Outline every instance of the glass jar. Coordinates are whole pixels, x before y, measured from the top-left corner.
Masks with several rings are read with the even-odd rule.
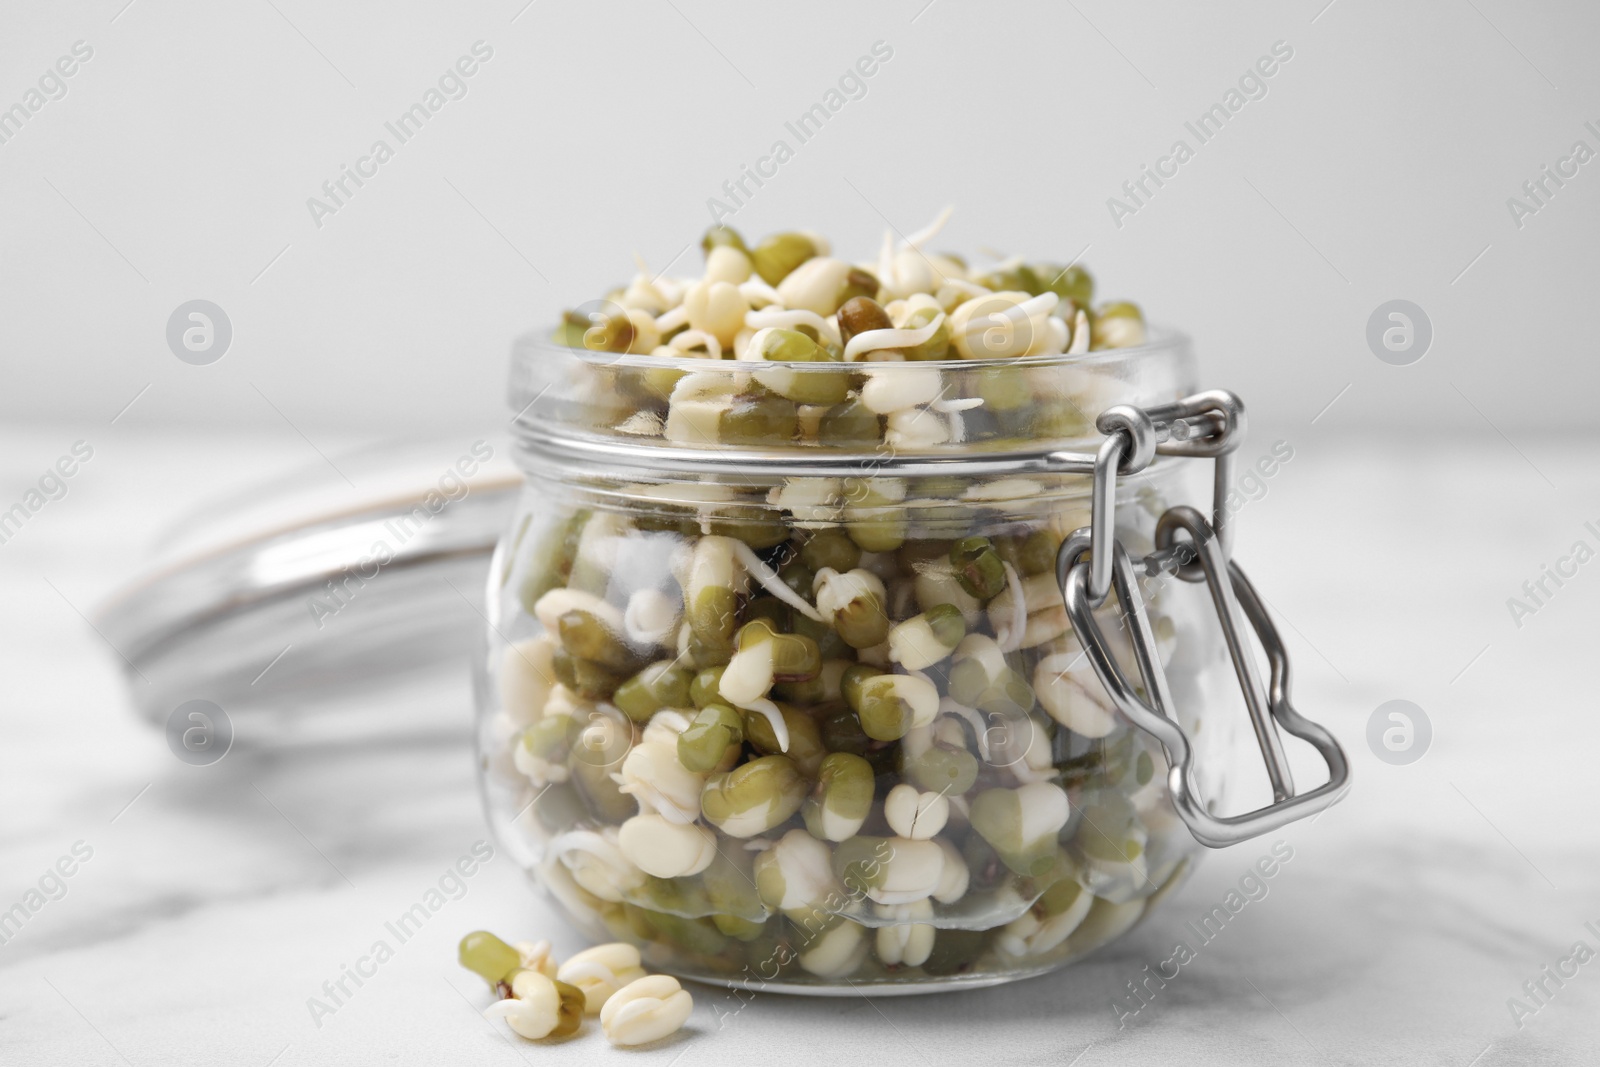
[[[877,364],[764,364],[586,352],[527,337],[514,348],[511,397],[526,488],[488,579],[489,649],[479,681],[478,736],[486,804],[497,837],[587,937],[637,943],[650,967],[685,977],[800,992],[929,990],[1023,978],[1070,962],[1123,935],[1188,875],[1199,846],[1174,805],[1164,746],[1117,711],[1069,623],[1056,573],[1058,546],[1091,520],[1091,475],[1038,465],[1018,474],[1010,456],[1098,447],[1097,417],[1113,405],[1167,406],[1196,389],[1194,356],[1185,337],[1157,334],[1143,347],[1040,358]],[[1239,715],[1225,643],[1206,602],[1159,580],[1143,584],[1144,599],[1178,724],[1192,741],[1206,811],[1227,805],[1223,766]],[[1157,520],[1171,505],[1200,499],[1190,462],[1161,455],[1116,485],[1116,539],[1132,555],[1154,552]],[[1121,669],[1138,678],[1132,644],[1110,599],[1094,614]],[[861,397],[835,406],[792,404],[770,375],[810,375],[814,399]],[[915,396],[915,417],[880,414]]]

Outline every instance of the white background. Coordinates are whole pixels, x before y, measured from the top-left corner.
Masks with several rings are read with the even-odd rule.
[[[845,255],[872,256],[887,222],[907,234],[952,202],[958,211],[941,246],[1068,260],[1081,253],[1107,295],[1139,299],[1152,318],[1196,337],[1209,381],[1241,392],[1261,419],[1304,424],[1351,385],[1318,428],[1427,427],[1527,441],[1527,432],[1588,425],[1600,374],[1590,321],[1600,162],[1587,166],[1519,231],[1505,201],[1568,150],[1600,112],[1593,58],[1600,8],[1571,2],[1307,0],[1302,3],[977,4],[964,0],[764,5],[682,0],[627,3],[346,3],[108,0],[8,6],[0,34],[0,107],[13,103],[78,39],[95,55],[0,153],[0,415],[105,423],[151,384],[121,422],[285,425],[399,433],[483,426],[500,415],[508,340],[630,276],[634,251],[659,271],[708,225],[707,199],[784,133],[878,39],[895,57],[731,221],[749,235],[799,226],[828,232]],[[315,225],[306,204],[479,39],[495,56],[338,214]],[[1280,39],[1295,56],[1138,214],[1114,227],[1105,201],[1184,132]],[[1418,302],[1435,323],[1433,350],[1409,369],[1379,364],[1363,339],[1369,312],[1393,297]],[[168,314],[193,297],[222,305],[234,324],[233,347],[219,364],[197,369],[174,360],[163,339]],[[676,269],[697,268],[692,247]]]

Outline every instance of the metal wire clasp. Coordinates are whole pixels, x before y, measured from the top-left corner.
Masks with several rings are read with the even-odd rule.
[[[1300,715],[1290,703],[1290,665],[1285,647],[1257,592],[1230,555],[1231,534],[1224,509],[1231,455],[1244,431],[1244,406],[1230,393],[1214,390],[1145,411],[1128,405],[1108,409],[1096,423],[1107,436],[1095,458],[1091,524],[1069,535],[1057,555],[1057,576],[1069,620],[1096,675],[1121,713],[1164,745],[1169,760],[1168,786],[1175,808],[1198,842],[1220,848],[1263,834],[1334,804],[1349,788],[1349,766],[1343,750],[1328,731]],[[1273,789],[1274,803],[1232,818],[1213,815],[1197,790],[1193,747],[1172,712],[1172,699],[1132,563],[1114,534],[1116,475],[1137,473],[1158,453],[1215,460],[1213,519],[1209,522],[1191,506],[1172,507],[1157,522],[1155,551],[1143,561],[1147,574],[1168,570],[1191,582],[1204,581],[1208,587]],[[1278,730],[1278,726],[1315,747],[1327,766],[1330,780],[1308,793],[1296,794]],[[1093,613],[1115,591],[1145,695],[1141,697],[1118,664]],[[1272,667],[1269,688],[1262,685],[1253,648],[1238,619],[1241,606]]]

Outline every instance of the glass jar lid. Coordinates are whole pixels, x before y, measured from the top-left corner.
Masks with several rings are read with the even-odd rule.
[[[439,675],[439,666],[471,654],[481,639],[484,575],[498,538],[507,526],[521,482],[503,442],[485,440],[388,446],[337,457],[337,470],[323,464],[219,497],[172,524],[146,567],[99,608],[93,625],[122,656],[132,701],[143,717],[160,726],[179,705],[198,698],[213,702],[257,736],[319,740],[378,736],[369,718],[382,718],[384,733],[460,729],[428,702],[408,701],[416,721],[396,723],[396,704],[368,698],[377,691]]]

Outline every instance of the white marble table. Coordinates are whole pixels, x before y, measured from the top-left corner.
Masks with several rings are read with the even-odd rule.
[[[440,740],[259,751],[244,743],[213,768],[183,766],[129,710],[115,658],[80,616],[128,572],[163,519],[225,477],[264,472],[308,459],[302,440],[110,429],[63,499],[51,502],[0,550],[0,666],[6,679],[0,759],[0,910],[18,902],[75,845],[93,853],[0,949],[0,1061],[9,1064],[617,1063],[798,1064],[1435,1063],[1439,1064],[1592,1063],[1600,1036],[1600,960],[1581,967],[1519,1029],[1506,1004],[1581,939],[1599,950],[1600,850],[1593,754],[1600,742],[1594,694],[1600,562],[1589,563],[1517,629],[1505,601],[1580,538],[1600,548],[1600,444],[1521,440],[1527,460],[1503,442],[1403,443],[1351,452],[1333,422],[1288,433],[1297,455],[1244,510],[1240,556],[1287,625],[1302,708],[1333,727],[1353,756],[1357,784],[1348,801],[1315,823],[1284,832],[1295,858],[1146,1008],[1120,1026],[1112,1004],[1267,851],[1266,840],[1216,853],[1163,911],[1097,959],[1045,978],[979,992],[919,998],[790,999],[764,995],[719,1029],[724,992],[700,986],[690,1030],[661,1048],[616,1052],[596,1036],[551,1048],[517,1043],[478,1016],[486,992],[452,960],[456,938],[477,926],[577,947],[504,856],[489,862],[331,1016],[316,1025],[306,1005],[485,834],[466,737],[470,705],[465,670],[413,698],[436,703]],[[1401,696],[1424,707],[1436,731],[1431,751],[1412,766],[1386,766],[1367,750],[1364,725],[1376,705]],[[1,508],[84,433],[75,426],[46,425],[0,432]]]

